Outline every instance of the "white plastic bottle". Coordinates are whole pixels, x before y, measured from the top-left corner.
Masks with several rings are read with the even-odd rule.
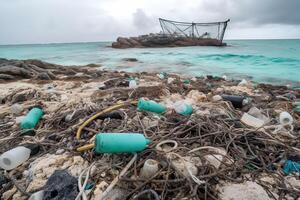
[[[28,159],[29,159],[31,151],[31,150],[25,147],[21,146],[20,146],[3,153],[0,157],[0,167],[6,170],[10,170],[15,168],[20,165]]]

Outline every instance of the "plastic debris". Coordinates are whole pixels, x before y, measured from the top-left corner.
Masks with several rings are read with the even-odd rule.
[[[158,163],[157,161],[152,159],[147,159],[149,160],[146,160],[142,168],[140,173],[140,177],[145,178],[150,178],[155,175],[158,171],[159,168]]]
[[[129,84],[129,88],[137,88],[137,84],[136,80],[130,80]]]
[[[242,122],[247,125],[255,128],[259,128],[263,126],[265,124],[264,120],[260,119],[248,114],[249,113],[244,113],[241,119],[241,123]]]
[[[192,105],[184,101],[178,101],[180,102],[176,102],[173,106],[175,111],[179,114],[186,116],[191,115],[193,113],[193,109]]]
[[[280,122],[283,126],[287,125],[291,125],[293,122],[293,117],[287,112],[281,112],[279,118]]]
[[[141,110],[148,111],[160,114],[166,112],[166,107],[161,104],[156,103],[155,101],[149,100],[148,101],[141,99],[139,99],[137,107],[138,107],[138,110]]]
[[[35,127],[40,119],[42,117],[43,113],[42,109],[38,108],[32,108],[26,116],[21,122],[21,128],[24,129],[31,129],[35,128]]]
[[[291,173],[298,172],[300,172],[300,163],[289,160],[287,160],[284,165],[283,170],[283,172],[287,175]]]
[[[95,144],[95,151],[98,153],[126,153],[143,151],[150,143],[150,140],[146,139],[143,134],[131,133],[100,133],[96,135]]]
[[[228,101],[230,101],[232,103],[233,107],[237,108],[241,108],[246,104],[246,100],[244,96],[228,95],[222,95],[223,100]]]
[[[20,165],[24,162],[29,159],[31,151],[31,150],[25,147],[21,146],[20,146],[3,153],[0,157],[0,167],[6,170],[10,170],[15,168]]]
[[[49,178],[46,184],[43,188],[44,191],[44,195],[43,200],[74,200],[77,196],[78,192],[77,187],[77,179],[69,174],[67,171],[63,170],[56,170]]]

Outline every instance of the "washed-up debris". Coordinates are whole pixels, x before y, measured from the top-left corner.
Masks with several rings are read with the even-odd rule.
[[[35,128],[35,127],[40,119],[42,117],[43,113],[42,109],[38,108],[32,108],[28,113],[25,118],[21,121],[21,128],[24,129],[31,129]]]
[[[6,170],[10,170],[15,168],[23,163],[27,160],[29,159],[31,151],[30,149],[22,146],[20,146],[3,153],[0,157],[0,167]]]
[[[101,133],[96,135],[95,144],[95,152],[100,153],[123,153],[138,152],[143,150],[150,144],[150,140],[145,138],[143,134],[133,133]]]
[[[164,105],[154,102],[156,101],[148,100],[148,101],[141,99],[139,99],[138,104],[138,106],[137,104],[139,110],[149,111],[151,112],[158,113],[158,114],[166,112],[166,109]]]
[[[43,188],[44,193],[43,196],[43,200],[74,200],[77,196],[78,192],[77,187],[77,179],[69,174],[68,172],[61,170],[57,170],[50,176],[46,184]]]
[[[39,66],[55,75],[52,80],[41,80],[37,77],[24,79],[28,76],[11,75],[18,78],[17,82],[7,82],[0,84],[1,103],[0,108],[0,152],[2,157],[11,149],[22,147],[29,149],[29,156],[10,170],[0,169],[0,178],[1,182],[0,192],[3,199],[24,200],[43,190],[56,170],[63,170],[73,176],[69,192],[73,199],[142,199],[256,199],[297,199],[299,195],[299,175],[298,168],[300,117],[297,108],[300,96],[299,91],[284,87],[261,84],[254,85],[251,81],[238,85],[241,81],[229,80],[214,76],[192,78],[169,74],[165,78],[154,73],[133,73],[99,70],[92,66],[77,67],[73,66],[69,68],[36,61],[30,61],[32,65]],[[22,119],[32,108],[42,108],[43,114],[30,128],[22,130],[20,126]],[[130,77],[134,77],[137,82],[136,87],[129,87]],[[49,189],[47,194],[67,194],[57,188],[57,193]],[[21,68],[16,61],[4,61]],[[19,61],[27,65],[27,61]],[[189,80],[186,85],[183,80]]]

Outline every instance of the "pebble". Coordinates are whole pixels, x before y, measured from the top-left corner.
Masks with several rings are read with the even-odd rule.
[[[62,154],[66,151],[63,149],[58,149],[56,152],[56,154]]]

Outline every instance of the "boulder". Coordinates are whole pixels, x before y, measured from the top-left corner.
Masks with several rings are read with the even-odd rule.
[[[227,45],[216,39],[204,38],[196,38],[184,37],[175,35],[157,34],[150,34],[148,35],[143,35],[136,37],[125,38],[123,37],[118,37],[116,42],[113,42],[112,45],[113,48],[131,48],[152,47],[174,47],[179,46],[177,47],[184,46],[220,46]]]

